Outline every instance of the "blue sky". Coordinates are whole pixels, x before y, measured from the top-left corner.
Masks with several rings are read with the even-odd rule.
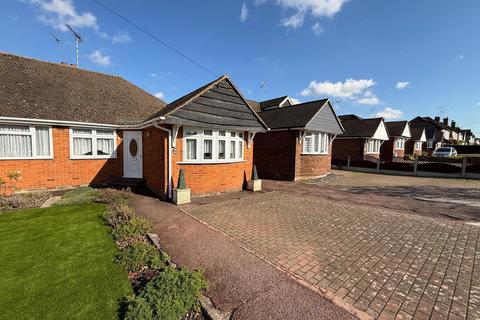
[[[218,75],[228,73],[247,97],[260,100],[287,94],[301,102],[329,96],[335,104],[339,114],[354,113],[364,116],[384,115],[391,119],[412,119],[415,115],[447,116],[463,127],[473,129],[480,136],[480,0],[410,0],[396,1],[374,0],[301,0],[193,1],[125,1],[99,0]],[[84,39],[80,51],[80,67],[121,76],[150,92],[171,101],[205,83],[215,77],[163,46],[91,0],[5,0],[0,3],[0,50],[48,61],[58,61],[55,43],[49,32],[61,38],[61,61],[75,62],[73,37],[65,30],[64,23],[71,23]],[[259,85],[266,80],[266,84],[262,90]]]

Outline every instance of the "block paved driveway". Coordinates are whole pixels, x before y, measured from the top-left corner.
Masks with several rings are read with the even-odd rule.
[[[360,196],[355,191],[337,188],[334,182],[319,186],[294,183],[283,183],[271,182],[266,192],[256,194],[242,193],[237,196],[221,196],[209,198],[198,198],[190,205],[183,207],[186,212],[228,236],[234,241],[253,251],[294,278],[305,281],[309,285],[375,318],[386,319],[480,319],[480,250],[478,246],[480,227],[469,224],[461,220],[439,218],[428,214],[417,214],[403,205],[393,195],[389,204],[388,197],[368,194],[368,203],[363,202],[341,201],[327,194],[332,192],[338,197],[340,193],[351,200]],[[426,206],[433,210],[445,210],[445,204],[421,201],[409,199],[407,195],[403,200]],[[345,188],[346,182],[337,183]]]

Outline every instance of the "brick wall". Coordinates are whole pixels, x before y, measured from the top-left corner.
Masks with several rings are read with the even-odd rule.
[[[328,174],[331,170],[331,153],[324,155],[316,155],[302,154],[303,150],[303,144],[296,142],[295,172],[295,180],[307,179],[308,178],[319,177]],[[330,144],[329,150],[332,150],[332,146]]]
[[[342,160],[346,164],[349,155],[353,158],[363,159],[365,152],[365,139],[361,138],[353,138],[351,139],[336,139],[333,141],[332,154],[332,158],[336,160]],[[369,156],[378,157],[378,155],[372,154],[368,154]]]
[[[255,135],[254,157],[254,161],[260,179],[289,180],[294,180],[295,172],[296,135],[297,131],[273,131],[266,133],[259,133]]]
[[[422,150],[414,150],[415,145],[415,141],[414,141],[410,139],[409,141],[408,139],[405,145],[405,154],[418,156],[422,155]],[[423,143],[421,148],[425,148],[426,144],[427,143]]]
[[[121,132],[118,132],[117,147],[117,159],[92,159],[70,160],[69,137],[69,127],[52,127],[53,151],[54,158],[46,160],[35,159],[21,160],[0,160],[0,177],[7,182],[7,186],[10,185],[7,175],[10,172],[18,170],[21,172],[22,178],[16,185],[17,189],[50,189],[86,185],[92,183],[102,183],[114,181],[121,176],[123,171],[122,162],[122,143]]]
[[[180,128],[176,142],[176,151],[173,155],[172,169],[173,185],[176,186],[178,179],[179,168],[184,169],[187,186],[191,189],[192,195],[199,195],[212,194],[231,191],[238,191],[245,187],[246,180],[250,180],[253,163],[253,151],[254,149],[253,142],[250,148],[247,147],[247,132],[244,133],[244,161],[233,163],[209,164],[180,164],[183,160],[183,128]]]

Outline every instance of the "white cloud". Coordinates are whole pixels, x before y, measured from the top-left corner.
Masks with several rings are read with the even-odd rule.
[[[292,103],[296,105],[296,104],[300,104],[302,102],[300,100],[292,97],[290,97],[290,99],[292,102]]]
[[[457,55],[454,59],[454,61],[459,61],[464,59],[464,55],[462,54]]]
[[[349,98],[355,98],[356,96],[365,94],[367,90],[375,85],[377,83],[372,79],[364,79],[356,80],[351,78],[346,80],[343,82],[338,82],[334,83],[326,81],[324,82],[311,81],[308,87],[301,92],[301,96],[315,96],[326,95],[334,97]]]
[[[68,24],[76,28],[90,28],[95,30],[99,30],[96,17],[90,12],[78,12],[71,0],[29,0],[29,2],[39,7],[42,13],[39,17],[40,21],[50,25],[59,30],[64,31],[68,30],[65,24]]]
[[[111,37],[112,41],[112,44],[119,44],[131,42],[132,40],[129,34],[125,32],[121,32]]]
[[[314,34],[318,36],[319,35],[323,33],[324,32],[324,28],[317,22],[312,26],[312,30]]]
[[[99,66],[106,67],[108,67],[112,65],[111,61],[111,57],[106,55],[103,55],[100,50],[95,50],[94,52],[89,55],[88,56],[91,62]]]
[[[245,2],[243,2],[243,3],[240,14],[240,21],[242,22],[247,21],[245,20],[249,17],[248,16],[249,11]]]
[[[393,119],[397,119],[402,117],[403,116],[403,112],[400,110],[388,107],[380,111],[375,114],[376,117],[382,117],[389,120]]]
[[[150,76],[153,77],[158,77],[158,74],[156,73],[151,73]]]
[[[158,92],[154,94],[155,97],[162,100],[166,97],[165,96],[163,92]]]
[[[285,27],[290,27],[294,29],[296,29],[300,28],[303,24],[305,17],[305,12],[301,11],[298,11],[298,12],[289,17],[285,18],[284,18],[280,21],[280,25],[284,26]]]
[[[287,27],[291,27],[295,29],[301,27],[306,16],[310,14],[316,17],[325,17],[332,18],[339,12],[340,12],[344,4],[351,0],[255,0],[255,5],[260,5],[271,2],[285,10],[292,10],[295,12],[288,17],[281,20],[280,25]]]
[[[401,82],[397,82],[397,85],[396,83],[395,87],[397,90],[402,90],[407,88],[410,87],[410,82],[407,81],[403,82],[399,81]]]
[[[364,105],[377,105],[381,103],[377,96],[370,91],[366,91],[363,96],[362,98],[359,98],[355,101],[358,103]]]
[[[480,106],[480,102],[479,103],[478,101],[477,106]]]

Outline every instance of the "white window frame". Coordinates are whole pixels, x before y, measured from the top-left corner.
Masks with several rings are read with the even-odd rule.
[[[403,150],[405,149],[405,145],[406,139],[404,138],[398,138],[396,139],[395,140],[395,149],[398,150]]]
[[[74,160],[87,159],[113,159],[117,158],[117,134],[116,130],[109,128],[100,128],[78,127],[70,127],[69,131],[70,155],[70,159]],[[92,139],[92,155],[74,155],[73,142],[74,138],[88,138]],[[97,139],[109,139],[113,140],[114,144],[114,152],[110,155],[97,155]],[[97,130],[104,131],[112,131],[114,135],[97,135]],[[72,132],[75,130],[91,130],[91,133],[87,134],[81,134]]]
[[[53,143],[52,128],[51,126],[39,125],[37,126],[25,124],[7,123],[1,123],[1,125],[11,126],[16,127],[14,126],[23,127],[28,127],[30,131],[22,131],[24,132],[16,131],[2,131],[0,128],[0,135],[16,135],[31,136],[32,152],[32,156],[22,157],[0,157],[0,161],[3,160],[33,160],[40,159],[38,160],[47,159],[54,159]],[[50,155],[46,156],[36,156],[36,128],[48,128],[49,134],[49,147]]]
[[[368,139],[366,145],[366,154],[378,154],[380,153],[380,149],[383,141],[378,139]]]
[[[415,150],[422,150],[423,144],[423,142],[421,141],[415,141]]]
[[[330,150],[330,135],[327,133],[316,131],[309,131],[311,132],[306,132],[303,138],[302,149],[302,154],[309,155],[328,155]],[[308,150],[308,145],[305,140],[310,140],[311,142],[310,147],[311,145],[311,150]]]
[[[433,149],[434,143],[434,141],[432,140],[428,140],[427,143],[427,148],[429,149]]]
[[[245,145],[246,144],[244,131],[224,130],[220,130],[208,128],[190,127],[184,127],[183,132],[182,145],[183,143],[182,160],[181,164],[199,164],[222,163],[235,163],[244,161]],[[187,154],[186,150],[187,140],[195,140],[197,145],[196,152],[196,159],[187,159]],[[204,159],[204,140],[212,140],[212,155],[211,159]],[[219,141],[225,141],[225,154],[224,159],[219,159],[218,155],[219,147]],[[230,158],[231,142],[235,142],[235,159]],[[196,131],[196,135],[187,135],[186,133],[191,130],[192,131]],[[205,135],[204,131],[211,131],[213,135]],[[220,136],[220,132],[225,132],[225,135]]]

